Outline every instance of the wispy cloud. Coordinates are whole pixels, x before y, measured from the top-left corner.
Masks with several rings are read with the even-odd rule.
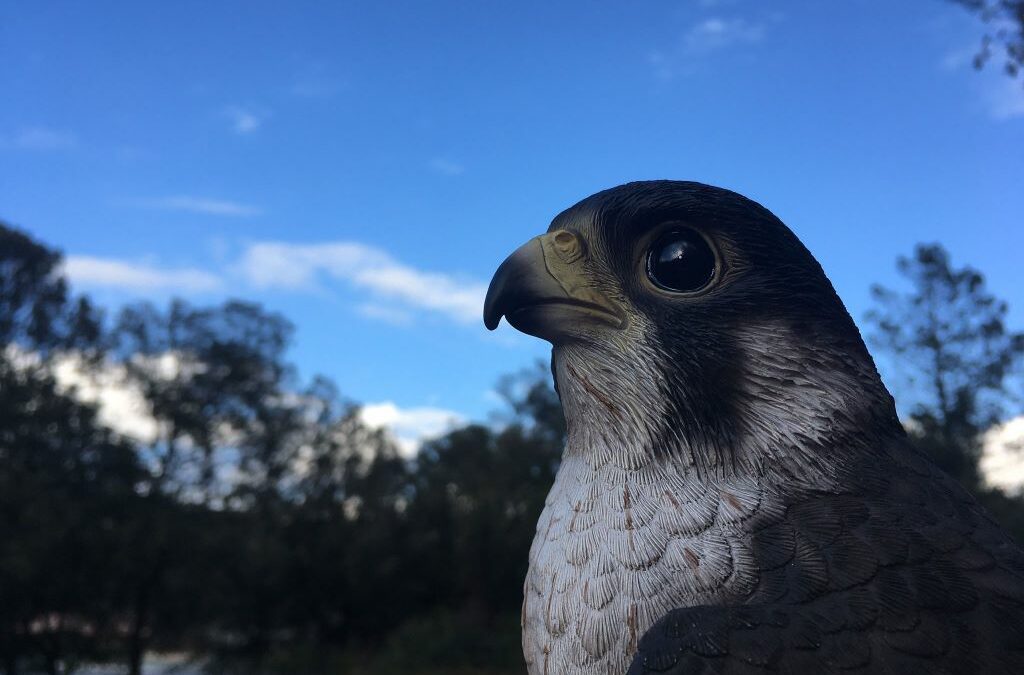
[[[237,134],[242,135],[247,135],[255,132],[260,129],[266,119],[270,115],[265,111],[248,107],[234,106],[230,106],[224,109],[224,114],[230,122],[232,130]]]
[[[152,199],[140,200],[133,203],[141,207],[161,210],[178,211],[209,215],[241,217],[261,215],[262,210],[254,206],[233,201],[182,195]]]
[[[390,401],[364,405],[360,410],[360,416],[365,425],[375,429],[385,429],[395,440],[404,455],[408,457],[414,456],[424,441],[440,436],[465,422],[464,416],[452,410],[433,407],[422,407],[402,408]]]
[[[688,28],[676,44],[665,50],[655,51],[648,56],[657,76],[663,79],[670,79],[679,74],[692,72],[700,61],[715,53],[760,43],[766,35],[767,24],[740,18],[726,18],[713,16],[702,19]]]
[[[71,255],[65,259],[64,270],[71,282],[78,287],[94,289],[100,288],[125,291],[133,293],[168,292],[183,294],[199,294],[221,290],[223,281],[214,274],[194,268],[161,268],[147,263],[133,263],[115,259]]]
[[[462,164],[443,157],[434,157],[428,164],[429,168],[436,173],[451,176],[458,175],[464,173],[465,168]]]
[[[765,36],[765,25],[753,23],[741,18],[725,19],[717,17],[712,17],[704,20],[691,27],[684,37],[684,48],[691,53],[705,53],[730,47],[741,44],[750,44],[758,42]]]
[[[478,322],[487,286],[479,282],[460,280],[446,274],[420,270],[399,262],[382,250],[354,242],[337,242],[308,245],[299,245],[277,242],[260,242],[248,245],[235,269],[255,288],[316,289],[318,281],[324,278],[344,281],[369,292],[379,303],[402,310],[425,310],[465,323]]]
[[[424,315],[433,315],[464,324],[479,324],[486,288],[484,283],[433,271],[426,271],[400,262],[383,250],[357,242],[340,241],[302,245],[282,242],[258,242],[247,244],[237,256],[223,255],[217,272],[192,267],[170,268],[149,262],[76,255],[67,256],[64,269],[72,283],[83,288],[102,289],[135,296],[175,294],[180,295],[208,294],[230,288],[234,293],[257,292],[273,289],[298,293],[331,293],[331,282],[345,284],[356,296],[354,311],[362,317],[399,326],[408,326]]]
[[[77,146],[78,142],[76,136],[69,132],[38,126],[23,128],[9,136],[0,136],[0,148],[9,149],[45,152],[71,149]]]

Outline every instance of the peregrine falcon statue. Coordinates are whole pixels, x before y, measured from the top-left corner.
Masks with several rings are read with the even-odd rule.
[[[860,334],[815,258],[780,220],[760,205],[730,191],[692,182],[635,182],[595,194],[556,216],[547,233],[530,240],[500,265],[487,293],[483,320],[493,330],[503,316],[516,329],[553,343],[552,369],[568,426],[568,439],[531,548],[522,609],[523,648],[530,675],[883,673],[1024,674],[1024,554],[967,492],[910,444]]]

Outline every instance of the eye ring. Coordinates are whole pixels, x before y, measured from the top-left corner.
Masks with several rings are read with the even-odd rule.
[[[657,288],[668,293],[691,295],[706,290],[714,282],[720,271],[718,256],[708,240],[699,232],[689,227],[677,226],[663,232],[654,239],[646,254],[645,270],[647,278]]]

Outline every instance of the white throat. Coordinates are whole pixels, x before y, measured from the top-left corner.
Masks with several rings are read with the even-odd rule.
[[[642,634],[671,608],[739,598],[752,591],[757,579],[745,571],[754,569],[742,529],[763,506],[762,488],[748,477],[712,478],[693,467],[692,459],[675,454],[672,462],[651,453],[655,424],[664,412],[634,408],[627,401],[659,401],[662,384],[655,372],[638,378],[635,363],[630,375],[590,365],[585,374],[573,364],[573,352],[562,352],[554,360],[562,402],[571,425],[563,462],[548,497],[530,553],[530,567],[524,588],[523,645],[530,675],[621,674],[626,671]],[[604,393],[613,381],[620,388],[611,395]]]

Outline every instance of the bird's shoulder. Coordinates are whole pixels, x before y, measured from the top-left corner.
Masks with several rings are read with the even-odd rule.
[[[1024,673],[1024,554],[965,490],[912,448],[902,448],[879,462],[851,467],[847,488],[782,495],[783,512],[749,533],[749,543],[757,562],[759,579],[754,591],[742,602],[731,605],[708,605],[675,609],[656,623],[641,640],[629,675],[652,673],[900,673]]]

